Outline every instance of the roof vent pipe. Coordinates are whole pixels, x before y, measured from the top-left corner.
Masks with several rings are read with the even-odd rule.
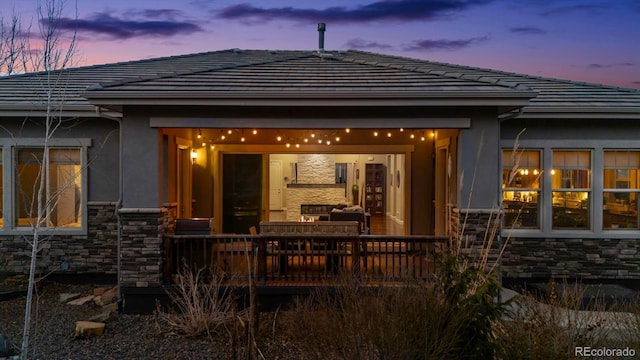
[[[319,40],[318,53],[324,53],[324,35],[326,27],[326,24],[324,23],[318,23]]]

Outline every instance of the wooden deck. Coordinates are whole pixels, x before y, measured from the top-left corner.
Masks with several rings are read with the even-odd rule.
[[[178,274],[181,266],[185,265],[191,268],[207,268],[222,272],[227,278],[245,282],[251,270],[258,284],[268,286],[311,286],[339,281],[346,275],[355,276],[365,282],[392,282],[409,279],[428,280],[435,272],[435,254],[444,250],[447,239],[433,236],[363,235],[325,235],[304,234],[296,235],[166,235],[164,239],[164,271],[165,283],[171,283],[171,279]]]

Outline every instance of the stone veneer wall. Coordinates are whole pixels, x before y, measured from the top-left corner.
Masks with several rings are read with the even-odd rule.
[[[501,258],[501,276],[518,279],[537,278],[596,279],[640,280],[640,241],[636,239],[592,239],[570,238],[526,238],[508,237],[507,244]],[[452,213],[451,234],[455,234],[453,241],[462,241],[463,246],[461,252],[471,255],[477,252],[482,245],[484,234],[492,227],[487,227],[486,223],[497,221],[495,212],[487,211],[462,211],[456,210]],[[499,242],[495,241],[492,258],[497,259]],[[463,225],[466,214],[466,222],[463,229]]]
[[[115,214],[116,202],[87,202],[88,216],[87,222],[88,226],[87,235],[53,235],[42,242],[43,248],[38,257],[37,270],[40,275],[52,272],[75,274],[117,274],[117,219]],[[29,269],[31,249],[22,237],[17,235],[0,235],[0,273],[27,274]],[[68,264],[68,269],[63,271],[60,266],[64,263]]]
[[[165,226],[164,231],[165,233],[169,233],[173,232],[175,224],[175,220],[177,219],[178,210],[177,205],[178,207],[178,203],[165,203],[164,206],[167,210],[166,216],[165,219]]]
[[[345,191],[343,187],[341,188],[286,188],[287,203],[286,220],[289,221],[299,221],[301,214],[301,204],[346,204]]]
[[[502,267],[504,276],[512,278],[546,278],[589,279],[640,279],[640,241],[636,239],[582,239],[530,238],[510,238],[503,256]]]
[[[478,259],[485,246],[485,242],[491,241],[491,249],[488,255],[487,264],[489,266],[495,264],[498,260],[500,248],[499,226],[501,219],[500,212],[493,209],[484,209],[462,210],[454,208],[451,213],[451,231],[452,237],[450,247],[452,249],[460,248],[460,253],[474,259]]]
[[[297,183],[302,184],[310,184],[314,183],[319,184],[331,184],[335,183],[335,156],[327,154],[299,154],[297,157]]]
[[[162,285],[162,270],[163,258],[162,235],[166,228],[168,213],[167,209],[151,208],[147,209],[120,209],[120,215],[122,224],[121,235],[121,262],[120,283],[122,287],[158,287]]]

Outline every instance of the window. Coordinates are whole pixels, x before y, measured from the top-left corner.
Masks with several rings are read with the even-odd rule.
[[[52,148],[48,149],[49,167],[43,174],[43,162],[45,155],[43,148],[15,148],[15,207],[13,217],[14,226],[20,227],[31,226],[39,220],[42,227],[56,227],[77,228],[81,227],[82,219],[82,181],[81,150],[76,148]],[[38,203],[41,203],[42,213],[38,214]],[[40,192],[40,184],[44,184]]]
[[[539,211],[540,187],[540,151],[536,150],[519,151],[505,150],[502,154],[502,162],[503,166],[502,175],[502,192],[504,211],[503,226],[517,228],[540,228]]]
[[[524,151],[512,151],[513,141],[502,141],[502,184],[503,228],[505,232],[514,231],[521,237],[540,237],[573,238],[578,231],[581,238],[637,238],[640,233],[640,222],[638,209],[640,200],[640,141],[636,140],[535,140],[519,140],[518,144]],[[530,176],[535,169],[540,169],[537,176]]]
[[[603,228],[607,230],[630,229],[638,229],[638,194],[640,191],[640,151],[604,151],[603,194],[603,205],[602,210]]]
[[[338,184],[345,184],[347,181],[347,163],[335,163],[335,183]]]
[[[552,200],[553,214],[552,229],[586,229],[590,228],[589,195],[591,191],[591,155],[590,151],[556,151],[553,151],[553,168],[551,169],[552,187]]]

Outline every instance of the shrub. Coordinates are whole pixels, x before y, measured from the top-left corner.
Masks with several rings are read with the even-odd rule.
[[[583,304],[584,287],[577,285],[565,285],[558,287],[552,279],[544,296],[535,296],[527,293],[514,301],[512,309],[508,313],[504,322],[504,331],[500,339],[500,358],[507,359],[561,359],[572,358],[576,347],[618,347],[623,348],[627,346],[637,349],[640,327],[640,312],[620,312],[604,311],[604,304],[597,302]],[[627,306],[627,310],[634,311],[632,307]]]
[[[235,320],[236,306],[230,288],[222,285],[223,278],[212,271],[207,272],[203,269],[192,271],[185,267],[176,278],[175,287],[175,292],[168,292],[172,308],[165,311],[157,305],[156,316],[158,324],[163,328],[176,333],[188,336],[195,336],[219,334],[221,330],[227,330],[231,322]]]
[[[416,359],[449,358],[483,359],[492,358],[496,350],[496,333],[494,329],[503,311],[503,305],[493,302],[499,291],[497,280],[472,267],[460,267],[455,257],[445,259],[436,284],[421,283],[408,279],[394,286],[364,286],[355,278],[344,279],[339,286],[332,288],[322,288],[308,299],[298,301],[293,310],[289,336],[296,339],[309,358],[321,359],[330,358],[355,359]]]

